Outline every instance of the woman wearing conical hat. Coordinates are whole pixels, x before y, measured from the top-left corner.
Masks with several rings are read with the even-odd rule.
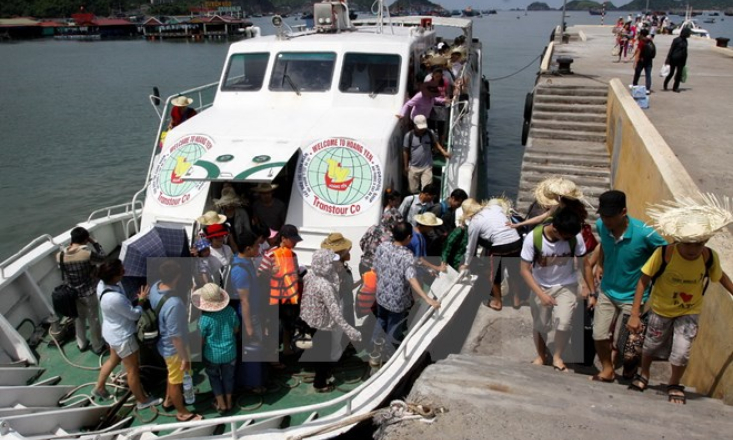
[[[179,96],[171,100],[173,107],[171,111],[171,120],[169,126],[169,130],[181,124],[196,115],[197,115],[197,111],[189,106],[193,103],[193,99],[185,96]]]
[[[686,404],[685,388],[679,384],[689,360],[690,349],[698,330],[698,316],[702,310],[703,296],[709,281],[718,282],[733,296],[733,283],[721,267],[719,254],[705,245],[716,232],[733,222],[732,199],[726,196],[721,201],[712,194],[700,195],[698,199],[686,198],[654,206],[647,212],[653,221],[653,225],[661,235],[671,238],[672,244],[658,248],[642,268],[642,275],[637,286],[631,313],[627,326],[630,332],[642,332],[641,313],[641,303],[645,290],[653,283],[648,302],[651,306],[642,353],[642,364],[640,374],[636,375],[629,388],[638,391],[644,391],[648,386],[652,361],[656,357],[668,354],[672,372],[667,385],[668,401],[677,404]]]

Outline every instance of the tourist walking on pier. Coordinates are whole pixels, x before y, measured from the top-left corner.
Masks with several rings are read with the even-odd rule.
[[[613,382],[615,378],[614,366],[612,360],[613,337],[618,337],[622,321],[619,314],[630,314],[636,286],[641,275],[641,268],[657,247],[666,244],[665,240],[651,228],[639,220],[627,215],[626,194],[616,189],[600,194],[598,212],[600,219],[595,223],[601,244],[591,258],[585,258],[586,279],[592,278],[595,270],[595,279],[600,279],[600,289],[590,294],[590,306],[595,308],[593,327],[593,337],[597,354],[602,367],[599,373],[590,378],[595,381]],[[630,379],[636,373],[624,371],[625,378]],[[644,295],[643,302],[646,302],[648,295]]]
[[[545,365],[549,360],[547,334],[555,326],[555,351],[552,357],[551,365],[558,371],[565,372],[567,369],[562,357],[571,335],[573,314],[577,306],[578,280],[574,262],[575,258],[582,258],[586,251],[581,232],[582,221],[577,213],[568,208],[560,208],[554,213],[551,225],[538,226],[537,230],[541,234],[539,246],[535,245],[535,233],[528,234],[524,241],[521,253],[521,274],[533,293],[530,303],[533,320],[533,337],[538,357],[532,362],[537,365]],[[593,280],[586,277],[585,281],[589,286],[593,286]]]
[[[698,331],[698,317],[702,310],[704,294],[709,281],[718,282],[733,295],[733,283],[722,269],[719,254],[706,246],[707,241],[717,232],[733,222],[733,214],[730,210],[732,200],[726,196],[722,204],[713,195],[704,195],[702,203],[689,199],[658,205],[648,211],[648,215],[654,222],[654,227],[663,235],[673,239],[674,243],[657,249],[642,269],[642,275],[637,285],[631,315],[627,325],[629,331],[638,332],[642,330],[641,313],[644,293],[652,283],[650,298],[651,306],[642,353],[641,373],[635,377],[629,388],[643,392],[648,386],[652,361],[656,358],[668,358],[671,366],[671,375],[668,381],[667,390],[669,403],[686,404],[684,388],[680,383],[689,359],[691,346]]]
[[[670,66],[670,71],[664,81],[664,91],[668,90],[668,84],[673,77],[674,81],[672,90],[675,92],[679,92],[679,87],[682,77],[683,71],[686,65],[688,41],[687,40],[691,34],[690,28],[683,28],[680,32],[680,36],[674,39],[670,47],[665,63]]]
[[[653,60],[656,54],[656,49],[653,40],[649,36],[649,31],[646,29],[642,29],[639,34],[639,41],[635,55],[635,69],[632,86],[637,86],[642,72],[643,71],[645,76],[646,94],[648,95],[651,93]]]

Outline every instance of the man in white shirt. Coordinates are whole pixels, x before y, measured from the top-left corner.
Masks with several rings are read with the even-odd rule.
[[[563,351],[567,345],[572,331],[572,317],[578,302],[577,294],[578,290],[577,272],[574,259],[583,257],[586,251],[581,233],[582,221],[576,213],[567,208],[560,208],[554,213],[552,223],[538,226],[534,231],[526,236],[521,253],[521,274],[533,293],[530,303],[533,320],[533,336],[538,357],[532,362],[537,365],[545,365],[549,357],[547,345],[547,333],[555,326],[555,351],[552,357],[552,365],[557,371],[566,372],[567,368],[562,358]],[[592,277],[584,276],[588,286],[593,286]],[[577,267],[583,267],[580,261]]]

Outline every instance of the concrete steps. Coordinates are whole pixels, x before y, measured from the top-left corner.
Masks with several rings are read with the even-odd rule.
[[[593,113],[605,115],[607,112],[606,103],[600,104],[579,104],[557,103],[553,103],[539,102],[535,101],[533,108],[533,112],[571,113],[593,114]]]
[[[502,356],[460,355],[454,355],[427,367],[416,382],[406,400],[447,408],[446,414],[438,414],[434,423],[400,423],[389,426],[380,440],[420,439],[424,440],[445,439],[448,431],[450,438],[461,439],[486,438],[509,439],[548,439],[560,437],[566,440],[666,439],[671,440],[707,439],[729,437],[724,432],[733,432],[733,408],[725,406],[722,402],[696,394],[691,388],[687,390],[687,406],[675,406],[668,403],[664,386],[653,375],[649,390],[643,393],[628,390],[626,384],[593,382],[586,374],[561,373],[548,366],[534,366],[526,359],[520,361]]]
[[[536,94],[534,98],[536,104],[553,104],[574,105],[578,104],[585,105],[605,105],[607,101],[606,96],[590,96],[576,95]]]
[[[587,122],[606,124],[606,112],[587,112],[583,113],[579,112],[549,111],[539,111],[535,109],[532,115],[533,121],[546,120],[577,122]]]
[[[543,86],[537,88],[535,92],[538,95],[572,96],[588,96],[607,97],[608,93],[608,87],[604,86],[593,87],[577,86]]]
[[[533,118],[531,124],[531,128],[552,130],[589,132],[606,135],[606,125],[605,120],[601,122],[572,121],[549,119],[539,119]]]
[[[572,128],[560,129],[532,128],[529,135],[533,138],[555,139],[564,140],[570,140],[592,142],[605,142],[606,138],[605,132],[602,133],[590,131],[574,130]]]

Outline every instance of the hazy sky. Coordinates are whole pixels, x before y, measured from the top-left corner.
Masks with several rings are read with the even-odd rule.
[[[430,0],[441,5],[447,9],[462,9],[470,5],[475,9],[500,9],[523,8],[535,1],[535,0]],[[543,2],[554,8],[562,7],[563,0],[536,0]],[[632,0],[617,0],[613,2],[617,6],[630,2]],[[600,4],[603,0],[597,0]]]

